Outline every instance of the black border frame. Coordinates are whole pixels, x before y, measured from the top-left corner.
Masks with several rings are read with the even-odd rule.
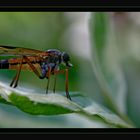
[[[98,9],[102,10],[102,8],[108,10],[109,8],[109,10],[113,9],[114,10],[121,9],[123,10],[127,8],[131,9],[140,8],[140,2],[137,0],[102,0],[76,0],[72,1],[68,0],[27,0],[29,1],[23,0],[1,0],[0,3],[0,10],[3,9],[9,10],[12,9],[12,10],[16,9],[20,10],[29,9],[27,10],[34,9],[38,10],[44,9],[55,10],[55,9],[59,10],[63,9],[72,10],[70,9],[78,10],[76,9],[90,10],[88,9],[94,10]]]
[[[0,11],[96,11],[116,11],[135,10],[139,11],[140,7],[138,0],[134,4],[134,1],[129,2],[128,0],[127,3],[123,1],[114,1],[102,0],[86,1],[76,0],[75,3],[70,2],[62,0],[61,2],[57,0],[55,2],[54,0],[42,2],[40,1],[34,2],[36,1],[21,2],[21,1],[17,3],[17,1],[15,2],[11,1],[7,2],[6,0],[2,2],[0,2]],[[135,135],[138,139],[139,133],[140,135],[140,130],[139,128],[125,129],[126,128],[121,129],[117,128],[118,129],[98,128],[50,128],[0,128],[0,135],[4,134],[8,134],[11,138],[11,134],[23,134],[21,135],[28,134],[38,134],[51,134],[51,138],[53,133],[54,135],[60,134],[64,136],[66,138],[64,134],[70,134],[68,135],[75,134],[80,134],[83,138],[83,134],[88,134],[88,135],[92,134],[95,136],[104,136],[102,137],[110,136],[110,133],[113,137],[112,138],[114,139],[120,136],[120,138],[125,138],[121,135],[125,136],[130,137],[130,134],[134,140]]]

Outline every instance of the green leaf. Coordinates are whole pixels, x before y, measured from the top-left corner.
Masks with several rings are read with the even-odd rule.
[[[6,101],[3,97],[0,96],[0,102],[2,103],[11,105],[11,103]]]
[[[97,104],[98,103],[93,102],[91,105],[83,109],[85,110],[89,113],[95,116],[96,115],[101,118],[106,122],[111,125],[121,128],[129,127],[133,127],[132,126],[128,124],[119,117],[112,112],[110,111],[106,108],[102,106]]]
[[[73,106],[73,105],[70,101],[66,101],[69,100],[59,95],[50,94],[46,95],[29,95],[27,96],[19,95],[15,93],[11,93],[11,96],[10,94],[9,98],[13,105],[17,106],[18,108],[27,113],[33,114],[36,115],[52,115],[65,114],[75,112],[79,109],[75,107],[77,106]]]
[[[15,89],[10,88],[4,85],[3,85],[0,90],[1,99],[0,101],[4,103],[9,103],[17,107],[23,111],[30,114],[37,115],[52,115],[65,114],[79,111],[79,109],[80,107],[76,104],[72,102],[68,99],[65,97],[58,94],[51,94],[51,93],[46,95],[46,94],[36,94],[31,93],[27,94],[24,92],[19,91]]]
[[[72,99],[73,101],[71,101],[64,96],[57,94],[50,93],[46,95],[47,94],[26,93],[22,91],[20,91],[16,89],[11,88],[6,85],[2,83],[0,83],[0,102],[5,103],[11,103],[9,104],[15,106],[24,112],[34,115],[54,115],[67,114],[76,113],[77,115],[81,115],[85,117],[88,120],[99,123],[105,122],[104,123],[111,126],[112,127],[133,127],[122,120],[116,115],[108,111],[108,110],[101,106],[96,104],[92,101],[86,97],[82,96],[79,97],[82,98],[79,103],[74,102],[75,98],[74,100],[74,96]],[[87,105],[85,108],[85,103],[81,100],[83,100],[91,104],[92,105]],[[76,99],[77,97],[77,96],[75,97]],[[89,109],[90,107],[90,111]]]

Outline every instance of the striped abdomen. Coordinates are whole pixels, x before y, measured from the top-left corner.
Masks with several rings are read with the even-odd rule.
[[[19,69],[20,61],[21,63],[21,58],[14,58],[10,59],[0,60],[0,69],[5,69],[18,70]],[[30,67],[24,59],[22,65],[22,70],[28,70],[32,71]],[[36,68],[40,68],[40,66],[39,61],[35,60],[36,59],[31,59],[31,61],[30,61]]]

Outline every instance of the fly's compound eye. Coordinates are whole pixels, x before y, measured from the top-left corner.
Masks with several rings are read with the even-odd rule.
[[[66,53],[64,51],[62,55],[63,61],[66,65],[66,66],[70,67],[74,66],[70,63],[69,64],[70,59],[69,55]]]
[[[63,61],[66,62],[70,61],[70,58],[68,54],[64,52],[62,55],[63,57]]]

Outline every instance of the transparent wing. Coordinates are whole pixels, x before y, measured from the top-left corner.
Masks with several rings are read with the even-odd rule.
[[[16,56],[14,55],[19,56],[23,55],[30,56],[35,56],[48,55],[48,53],[43,51],[32,49],[25,48],[19,47],[6,46],[0,45],[0,55],[3,56]]]

